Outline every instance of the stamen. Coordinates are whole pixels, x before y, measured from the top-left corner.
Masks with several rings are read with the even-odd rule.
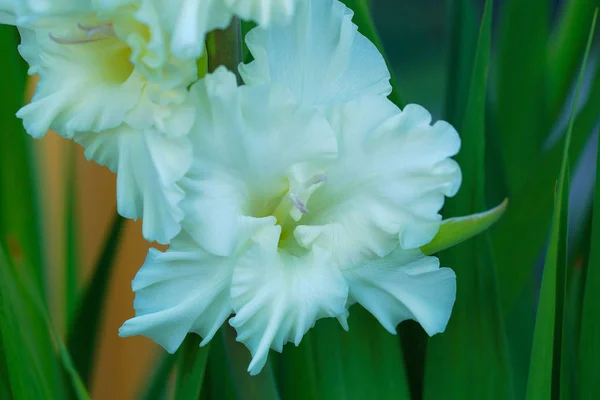
[[[79,39],[69,39],[59,38],[55,36],[51,33],[48,34],[51,40],[57,43],[62,44],[68,45],[75,44],[82,44],[95,42],[117,36],[111,23],[103,24],[97,26],[89,27],[83,25],[79,23],[77,26],[81,31],[85,32],[87,38]]]
[[[310,186],[321,183],[326,182],[328,178],[327,179],[327,175],[323,174],[317,174],[308,181],[309,186]]]
[[[289,197],[294,205],[301,213],[305,215],[308,214],[308,211],[305,204],[304,203],[299,197],[299,196],[293,193],[289,193]]]
[[[55,36],[51,33],[48,34],[48,35],[50,39],[57,43],[66,45],[77,44],[82,44],[95,42],[100,41],[106,39],[106,37],[101,37],[82,39],[67,39],[59,38]]]

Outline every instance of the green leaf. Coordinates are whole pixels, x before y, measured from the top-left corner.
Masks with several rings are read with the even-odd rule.
[[[203,385],[210,345],[200,347],[201,338],[195,334],[189,334],[178,351],[179,360],[176,387],[175,388],[175,400],[199,399]]]
[[[347,381],[344,374],[343,355],[343,348],[339,338],[343,331],[335,319],[321,319],[317,324],[308,334],[312,336],[306,343],[306,349],[312,353],[311,358],[306,358],[305,363],[302,368],[307,373],[312,368],[316,377],[315,398],[328,399],[334,398],[343,399],[347,399],[351,394],[346,383]],[[293,383],[287,378],[286,394],[289,394],[293,389]],[[288,346],[290,351],[295,350]],[[298,395],[297,399],[302,398]]]
[[[407,400],[411,398],[403,357],[403,353],[398,337],[390,334],[381,325],[369,312],[359,305],[355,305],[350,308],[349,328],[348,332],[341,331],[342,359],[345,381],[349,398],[363,399],[367,398]],[[371,368],[364,368],[367,364]]]
[[[450,17],[451,31],[449,64],[446,95],[446,106],[445,119],[455,126],[461,126],[464,112],[466,107],[469,91],[469,83],[471,79],[473,62],[477,43],[477,39],[479,27],[476,9],[472,0],[450,0]]]
[[[543,154],[532,169],[530,176],[523,188],[513,195],[506,213],[490,231],[492,239],[494,261],[497,267],[498,285],[500,290],[501,306],[505,315],[513,359],[513,366],[521,371],[515,371],[521,387],[525,390],[527,370],[533,330],[533,317],[531,309],[536,303],[535,273],[534,268],[538,263],[547,240],[553,211],[553,195],[561,164],[564,140],[561,140]],[[582,152],[597,122],[600,105],[600,63],[596,68],[594,80],[590,88],[587,102],[581,109],[574,122],[570,147],[571,160],[577,160]]]
[[[567,259],[568,205],[569,183],[568,168],[569,150],[578,102],[597,17],[596,10],[593,20],[579,77],[564,145],[561,167],[555,193],[555,203],[548,246],[544,266],[534,333],[527,387],[527,399],[539,399],[558,398],[561,391],[560,384],[564,380],[563,376],[561,361],[563,330],[566,265]]]
[[[57,352],[63,367],[71,381],[75,395],[78,400],[89,400],[90,397],[77,372],[74,367],[71,358],[55,328],[43,298],[36,288],[33,278],[25,273],[27,271],[22,262],[15,262],[14,272],[11,282],[18,293],[22,301],[30,301],[36,312],[31,317],[37,319],[45,325],[43,333],[52,338],[50,350],[53,350]]]
[[[549,0],[507,0],[503,6],[499,39],[499,45],[497,81],[497,100],[494,119],[501,150],[510,197],[524,184],[527,174],[540,152],[547,133],[548,123],[545,118],[540,118],[547,111],[545,81],[547,40],[549,31]]]
[[[548,59],[547,66],[548,70],[547,79],[549,110],[549,115],[553,122],[562,108],[575,76],[579,62],[585,49],[586,40],[594,9],[600,5],[600,0],[569,0],[564,2],[558,14],[560,18],[557,28],[549,43],[547,55]]]
[[[205,387],[202,392],[202,399],[208,400],[212,399],[227,400],[238,400],[236,395],[234,386],[228,364],[223,334],[216,334],[211,341],[211,350],[208,359],[208,363],[205,380]]]
[[[600,371],[600,246],[597,245],[600,241],[600,146],[599,148],[597,161],[592,230],[590,241],[590,251],[585,280],[585,285],[581,319],[578,365],[578,376],[580,380],[580,394],[582,399],[591,399],[600,398],[600,386],[598,382],[598,371]]]
[[[547,239],[553,210],[553,194],[562,159],[564,141],[559,141],[536,162],[524,187],[510,198],[511,204],[503,217],[491,231],[494,250],[494,259],[497,266],[498,279],[503,311],[511,315],[515,310],[520,310],[520,298],[525,291],[528,297],[532,291],[533,268]],[[573,124],[570,151],[571,159],[577,161],[597,122],[600,105],[600,64],[598,64],[586,104],[582,107]],[[516,327],[517,334],[522,334],[522,328]]]
[[[3,83],[3,90],[0,99],[0,239],[6,242],[10,247],[18,248],[38,286],[39,290],[45,293],[41,237],[39,226],[40,221],[31,150],[32,138],[25,133],[22,123],[15,115],[24,102],[26,77],[25,70],[17,52],[18,34],[15,28],[0,25],[0,51],[4,58],[0,66]]]
[[[457,275],[457,294],[452,317],[444,334],[432,337],[427,346],[425,369],[424,399],[456,398],[510,399],[515,397],[510,369],[508,348],[495,277],[495,269],[491,257],[491,249],[488,235],[484,234],[470,241],[455,247],[440,255],[443,264],[453,268]],[[486,2],[473,65],[467,105],[461,130],[462,148],[457,158],[463,172],[463,185],[457,196],[447,202],[445,212],[455,214],[473,213],[484,208],[485,164],[485,106],[490,56],[492,16],[492,0]],[[483,215],[489,220],[488,224],[497,219],[507,204],[503,204],[496,209]],[[482,224],[476,220],[471,224]]]
[[[110,278],[115,262],[116,255],[120,241],[120,236],[125,219],[116,214],[106,240],[101,254],[96,264],[94,273],[80,302],[77,313],[71,323],[67,342],[69,351],[73,358],[74,363],[86,387],[89,383],[97,349],[98,334],[100,330],[100,326]]]
[[[561,399],[577,399],[581,398],[578,385],[579,377],[577,373],[577,347],[579,343],[581,314],[583,294],[584,272],[577,261],[574,265],[570,263],[567,264],[567,274],[564,310],[563,317],[561,361]],[[572,241],[572,234],[570,234],[570,241]],[[569,249],[570,255],[573,249]]]
[[[75,314],[77,301],[78,269],[79,264],[78,257],[78,239],[79,235],[78,228],[76,210],[76,179],[77,175],[76,170],[76,162],[75,143],[69,143],[68,150],[66,168],[66,174],[65,231],[66,235],[65,240],[65,253],[66,255],[64,276],[65,276],[64,292],[65,310],[67,329]]]
[[[561,399],[581,399],[579,384],[580,376],[578,372],[578,349],[580,342],[583,299],[585,283],[585,273],[584,264],[590,252],[590,238],[592,234],[592,215],[591,209],[587,216],[585,226],[577,236],[571,229],[569,233],[569,241],[565,303],[563,322],[563,346],[561,356]]]
[[[463,242],[485,231],[500,219],[507,207],[508,203],[507,199],[496,207],[487,211],[473,214],[461,217],[456,217],[444,220],[438,232],[432,241],[421,248],[422,254],[429,255],[434,254]],[[466,191],[463,183],[462,191]]]
[[[16,277],[13,272],[13,268],[9,263],[4,245],[0,243],[0,335],[6,360],[10,389],[15,400],[44,399],[50,399],[55,398],[50,385],[53,375],[51,371],[46,370],[38,352],[43,346],[51,349],[50,341],[36,342],[41,337],[40,332],[43,328],[36,311],[30,300],[22,295],[16,285]]]
[[[315,347],[314,340],[318,330],[322,329],[322,321],[317,321],[316,325],[304,336],[298,347],[294,348],[290,346],[285,347],[280,359],[281,370],[279,375],[280,389],[282,398],[291,400],[308,398],[315,399],[319,398],[327,393],[328,387],[320,388],[320,385],[323,381],[322,377],[326,377],[332,375],[336,378],[340,376],[334,372],[340,369],[341,354],[338,345],[329,350],[330,357],[326,360],[326,365],[324,366],[316,362],[318,354],[315,354]],[[343,387],[341,383],[341,378],[334,381],[330,382],[331,386],[336,385],[341,388],[338,392],[338,397],[343,398],[341,391]],[[324,374],[320,375],[322,369],[326,370]]]
[[[247,368],[251,360],[250,353],[246,347],[235,339],[236,333],[234,329],[226,324],[221,329],[225,350],[230,372],[237,396],[239,400],[279,400],[279,394],[271,366],[272,359],[269,359],[261,372],[257,376],[252,376],[248,373]]]
[[[148,380],[142,393],[137,397],[141,400],[160,400],[167,399],[167,385],[171,374],[177,359],[176,355],[163,352],[160,356],[156,366]]]
[[[43,296],[46,292],[40,224],[41,219],[39,213],[37,191],[35,185],[34,162],[31,152],[32,138],[26,134],[21,121],[16,118],[15,113],[23,105],[26,79],[26,68],[17,51],[19,40],[18,32],[14,27],[0,26],[0,52],[3,56],[0,68],[3,84],[2,96],[0,96],[0,240],[7,245],[5,257],[19,260],[30,277],[34,280],[37,291]],[[42,320],[34,317],[36,312],[30,301],[25,301],[17,307],[19,311],[16,315],[17,320],[28,315],[30,329],[25,335],[35,346],[35,357],[37,365],[48,378],[46,383],[50,392],[56,397],[61,396],[59,370]],[[9,372],[20,367],[13,366],[11,362],[18,362],[22,359],[13,360],[13,350],[7,351],[6,356],[11,359]],[[8,336],[1,344],[8,349],[11,345],[12,339]]]
[[[353,21],[358,27],[358,31],[371,41],[378,49],[385,59],[391,74],[390,82],[393,90],[389,97],[391,101],[399,107],[403,107],[404,105],[398,88],[397,81],[391,68],[384,48],[371,15],[370,6],[370,0],[341,0],[347,7],[354,11]]]
[[[314,328],[307,333],[298,347],[286,346],[281,357],[280,368],[280,384],[282,398],[289,399],[360,399],[369,398],[410,399],[409,389],[399,339],[383,329],[377,320],[363,308],[357,305],[350,309],[349,332],[343,331],[335,319],[327,319],[319,320]]]
[[[565,259],[561,256],[566,253],[567,239],[564,223],[568,212],[568,178],[561,172],[555,198],[555,209],[548,248],[545,261],[534,333],[527,387],[527,399],[544,399],[557,398],[558,384],[556,370],[560,363],[557,346],[561,341],[557,331],[561,326],[564,295],[564,276],[560,276],[564,269]],[[556,318],[560,313],[561,319]]]

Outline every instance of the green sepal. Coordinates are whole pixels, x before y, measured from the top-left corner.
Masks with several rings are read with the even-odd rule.
[[[501,204],[487,211],[466,216],[451,218],[443,221],[441,226],[438,232],[431,242],[420,248],[424,255],[430,255],[452,247],[473,237],[486,230],[498,221],[507,208],[508,202],[506,198]]]

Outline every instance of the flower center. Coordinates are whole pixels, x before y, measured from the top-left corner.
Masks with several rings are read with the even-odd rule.
[[[279,202],[270,215],[274,216],[277,220],[277,224],[282,228],[279,244],[280,247],[285,246],[289,239],[293,237],[293,233],[301,218],[309,213],[307,203],[312,193],[327,181],[327,176],[323,174],[318,174],[304,182],[298,182],[291,184],[286,194],[280,198]]]

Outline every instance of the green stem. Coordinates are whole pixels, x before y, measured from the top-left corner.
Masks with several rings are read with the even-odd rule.
[[[239,84],[243,83],[237,68],[239,64],[243,61],[242,36],[241,24],[239,18],[233,18],[230,25],[225,30],[216,30],[208,34],[206,42],[208,57],[208,72],[211,73],[219,66],[224,66],[235,73]]]

